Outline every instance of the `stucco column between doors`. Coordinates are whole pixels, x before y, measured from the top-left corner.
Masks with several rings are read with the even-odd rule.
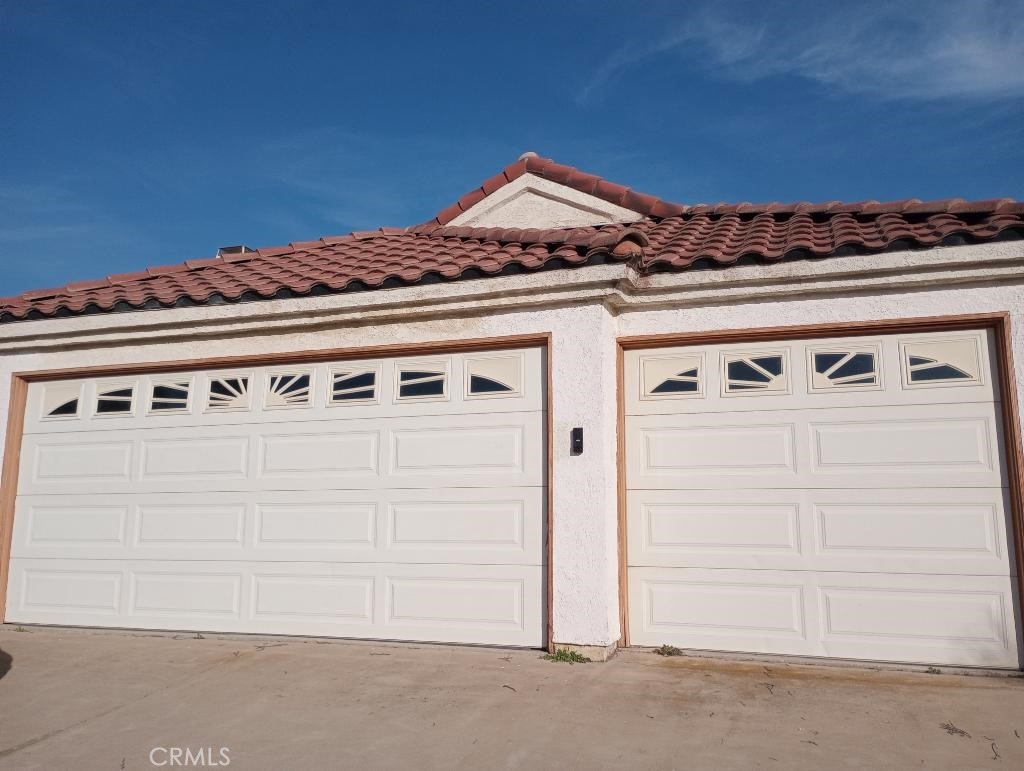
[[[615,320],[603,304],[566,309],[567,323],[556,324],[552,330],[551,404],[553,408],[551,533],[553,540],[553,622],[552,639],[556,647],[578,646],[592,657],[605,658],[620,637],[618,599],[616,421],[616,371]],[[584,447],[581,455],[570,454],[570,431],[577,426],[583,429]]]

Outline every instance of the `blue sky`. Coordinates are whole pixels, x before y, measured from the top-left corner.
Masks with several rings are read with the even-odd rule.
[[[387,225],[420,223],[528,150],[670,200],[684,202],[1024,196],[1024,0],[981,0],[842,3],[638,2],[393,3],[285,2],[67,2],[60,0],[0,0],[0,295],[212,255],[223,245],[267,246]]]

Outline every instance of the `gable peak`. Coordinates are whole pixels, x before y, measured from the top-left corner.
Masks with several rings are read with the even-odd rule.
[[[664,202],[655,197],[635,192],[628,188],[528,151],[522,154],[517,160],[438,214],[428,226],[451,226],[553,229],[631,223],[652,216],[658,217],[675,216],[684,212],[686,207]]]

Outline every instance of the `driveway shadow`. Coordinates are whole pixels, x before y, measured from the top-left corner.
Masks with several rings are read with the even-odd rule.
[[[12,663],[13,659],[11,655],[2,649],[0,649],[0,680],[9,672],[12,667]]]

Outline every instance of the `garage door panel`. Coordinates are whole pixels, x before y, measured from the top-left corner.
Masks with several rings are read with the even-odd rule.
[[[378,475],[381,432],[346,429],[342,431],[327,430],[295,432],[283,435],[263,434],[255,438],[259,461],[254,475],[272,485],[274,480],[301,477],[318,477],[347,478],[374,477]]]
[[[541,486],[545,465],[543,448],[544,414],[531,412],[337,422],[294,427],[287,435],[251,425],[246,435],[224,435],[222,428],[172,428],[147,431],[125,430],[71,434],[25,436],[19,486],[20,494],[86,494],[90,493],[216,491],[259,489],[265,490],[414,488],[427,486],[458,487]]]
[[[231,480],[240,480],[246,477],[249,465],[250,441],[248,437],[238,436],[207,435],[199,437],[175,438],[144,438],[135,445],[134,452],[140,459],[139,479],[143,483],[158,485],[164,480],[171,480],[180,485],[195,484],[204,485]]]
[[[98,625],[148,629],[326,635],[451,642],[539,646],[543,643],[542,567],[511,565],[416,565],[389,563],[240,562],[236,563],[177,561],[64,560],[58,569],[51,560],[12,559],[12,601],[7,618],[11,622]]]
[[[267,492],[151,494],[144,495],[20,496],[17,503],[12,551],[14,557],[61,559],[135,559],[244,561],[253,558],[264,561],[328,561],[541,565],[543,552],[545,495],[542,486],[494,490],[463,488],[376,491],[354,490]]]
[[[23,458],[31,459],[28,464],[23,463],[22,482],[26,487],[34,482],[37,487],[73,488],[77,486],[99,488],[105,485],[128,484],[133,470],[132,461],[135,443],[130,437],[120,441],[103,441],[104,437],[95,435],[93,442],[86,438],[76,438],[79,440],[34,443],[27,439],[23,448]]]
[[[189,562],[175,566],[171,563],[161,570],[159,565],[149,564],[127,569],[129,595],[126,616],[131,619],[158,616],[195,619],[207,617],[239,619],[241,615],[241,597],[242,577],[232,568],[222,571],[214,565],[204,565],[197,570],[195,563]]]
[[[337,502],[325,502],[323,496],[305,496],[307,501],[272,502],[256,501],[255,506],[253,545],[268,555],[278,552],[288,555],[291,550],[311,547],[334,552],[336,558],[339,549],[358,551],[359,557],[366,559],[363,553],[375,549],[380,502],[376,500],[358,503],[352,502],[346,497]]]
[[[298,572],[290,573],[269,573],[263,568],[254,570],[252,577],[252,614],[254,619],[270,624],[290,624],[297,622],[312,624],[330,624],[342,621],[347,624],[372,626],[374,602],[374,575],[321,575]]]
[[[12,559],[11,563],[9,600],[16,597],[16,603],[9,602],[6,620],[15,620],[18,615],[28,622],[34,618],[55,620],[67,616],[81,619],[80,623],[98,623],[96,616],[119,616],[123,610],[122,593],[123,575],[116,565],[98,565],[93,562],[82,564],[57,564],[49,562],[27,562]]]
[[[394,625],[419,626],[453,625],[468,628],[486,628],[494,626],[522,627],[522,613],[524,582],[521,577],[456,579],[425,575],[389,576],[386,583],[386,621]]]
[[[692,565],[790,568],[802,560],[801,503],[799,494],[788,491],[772,491],[775,495],[763,496],[737,490],[728,497],[702,491],[680,493],[673,491],[630,491],[626,499],[629,513],[627,540],[629,565],[672,567],[680,563]]]
[[[982,575],[1007,575],[1015,572],[1007,544],[1009,502],[1007,489],[966,488],[935,488],[919,490],[833,489],[708,491],[632,490],[627,493],[627,547],[630,566],[767,568],[783,570],[872,571],[903,573],[968,573]]]
[[[958,572],[1005,574],[1014,571],[1006,547],[1005,498],[997,493],[989,499],[954,503],[938,496],[927,502],[817,502],[812,507],[817,535],[815,549],[826,569],[841,569],[848,564],[856,564],[865,569],[902,572],[899,565],[907,572]]]
[[[524,442],[525,426],[517,424],[466,427],[462,426],[439,426],[435,428],[400,429],[391,432],[391,471],[393,475],[428,475],[432,477],[451,473],[470,474],[502,473],[521,474],[525,471]]]
[[[812,473],[831,474],[851,471],[861,474],[899,473],[946,472],[970,474],[991,474],[996,468],[993,440],[996,431],[990,415],[958,417],[951,417],[952,406],[944,406],[944,417],[914,419],[885,417],[874,419],[865,411],[859,411],[858,419],[839,422],[810,422]]]
[[[1020,642],[1017,631],[1015,579],[1007,576],[967,576],[852,574],[824,574],[815,590],[821,623],[821,644],[824,655],[955,664],[969,666],[1017,667]]]
[[[131,506],[126,502],[120,505],[105,499],[88,502],[79,500],[69,501],[62,498],[51,499],[35,502],[24,500],[17,501],[13,553],[18,554],[19,545],[59,554],[82,548],[112,547],[116,550],[125,547],[126,525],[131,514]]]
[[[228,546],[237,549],[244,544],[246,509],[245,505],[229,503],[217,506],[199,502],[189,503],[182,502],[170,503],[167,497],[162,500],[169,502],[139,504],[136,509],[135,543],[142,548],[193,548],[205,546]]]
[[[796,583],[778,583],[784,576],[768,573],[756,582],[743,575],[744,581],[729,580],[734,573],[727,571],[644,571],[637,569],[635,575],[647,630],[651,633],[670,634],[685,630],[704,635],[804,638],[803,599],[802,579]]]
[[[630,568],[630,603],[633,608],[632,643],[653,646],[668,644],[712,650],[743,651],[1001,667],[1017,667],[1017,643],[1012,611],[1014,596],[1009,576],[936,576],[758,570]]]
[[[1002,457],[998,449],[1001,436],[991,403],[868,408],[824,413],[813,410],[726,414],[635,416],[627,418],[627,468],[630,489],[686,489],[884,487],[954,486],[998,487],[1003,485]]]
[[[790,422],[764,425],[693,426],[672,428],[658,424],[639,429],[642,446],[643,469],[649,474],[687,478],[716,474],[726,475],[761,474],[785,477],[795,473],[796,426]]]
[[[1005,647],[1006,637],[1003,621],[1006,610],[1003,589],[991,588],[966,591],[963,582],[958,582],[956,587],[944,589],[939,581],[922,581],[918,576],[917,588],[887,586],[818,586],[818,593],[822,611],[823,637],[826,642],[872,638],[916,638],[942,642],[965,641]]]

